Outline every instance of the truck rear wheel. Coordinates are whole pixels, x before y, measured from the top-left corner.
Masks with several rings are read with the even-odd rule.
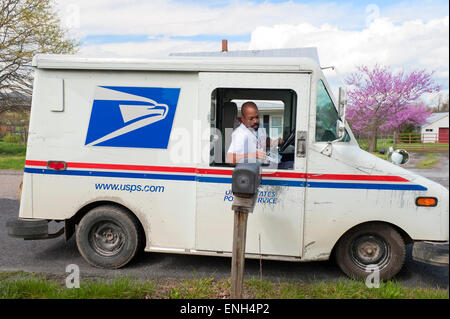
[[[365,279],[376,270],[379,275],[379,280],[388,280],[397,274],[401,269],[405,260],[405,244],[403,238],[395,229],[388,225],[380,223],[366,224],[351,230],[345,234],[339,241],[336,248],[336,261],[343,272],[351,278],[360,279]]]
[[[106,205],[97,207],[88,212],[81,220],[78,226],[76,234],[76,241],[80,253],[87,262],[96,267],[114,269],[122,267],[132,260],[141,246],[141,239],[140,228],[136,218],[124,209],[110,205]]]

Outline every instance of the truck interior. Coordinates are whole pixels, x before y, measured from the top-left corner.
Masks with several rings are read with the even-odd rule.
[[[278,147],[275,146],[276,151],[279,155],[279,163],[277,168],[282,169],[293,169],[295,142],[296,115],[297,109],[297,93],[291,89],[217,88],[212,92],[211,97],[210,123],[211,129],[210,166],[231,166],[225,162],[226,154],[231,142],[231,135],[234,129],[240,125],[240,107],[244,102],[249,101],[255,102],[258,106],[260,117],[260,124],[266,131],[267,136],[273,140],[283,138],[283,143]],[[274,152],[274,147],[270,147],[267,151]]]

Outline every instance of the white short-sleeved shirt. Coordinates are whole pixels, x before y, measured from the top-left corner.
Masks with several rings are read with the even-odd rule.
[[[266,147],[266,134],[265,129],[260,126],[257,131],[253,130],[252,128],[248,128],[242,123],[232,132],[232,140],[229,148],[227,153],[242,154],[255,153],[257,149],[265,151]]]

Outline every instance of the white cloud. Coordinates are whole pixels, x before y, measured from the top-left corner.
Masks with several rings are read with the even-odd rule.
[[[278,24],[295,24],[306,23],[314,25],[321,25],[325,23],[336,25],[343,29],[360,29],[366,22],[374,17],[389,18],[396,23],[408,20],[420,19],[427,21],[437,17],[443,17],[448,9],[448,4],[443,1],[426,2],[422,1],[413,1],[392,3],[385,3],[381,6],[371,4],[367,6],[349,2],[313,2],[301,3],[290,1],[274,3],[267,1],[256,3],[250,0],[240,0],[230,1],[218,6],[207,6],[208,2],[165,0],[124,0],[57,0],[57,8],[65,20],[77,15],[73,31],[83,36],[90,34],[141,34],[175,36],[188,36],[202,34],[228,34],[232,35],[249,33],[259,26],[270,26]]]
[[[446,80],[448,88],[449,52],[449,16],[441,19],[435,19],[425,22],[418,20],[406,21],[400,24],[395,24],[385,17],[374,20],[370,26],[360,31],[354,31],[342,30],[327,24],[317,27],[309,23],[276,25],[271,27],[258,27],[252,34],[249,49],[260,49],[298,47],[306,47],[313,46],[318,47],[320,60],[322,65],[335,65],[343,73],[354,72],[357,65],[367,65],[372,66],[376,63],[390,66],[394,69],[425,69],[429,71],[436,70],[435,77],[442,81]]]
[[[268,1],[257,3],[247,0],[236,0],[212,6],[193,1],[157,0],[148,1],[140,0],[77,0],[69,1],[57,0],[59,11],[65,21],[72,23],[71,34],[81,38],[90,35],[148,35],[149,42],[99,44],[83,46],[80,53],[87,55],[106,56],[143,57],[164,56],[172,52],[207,51],[218,51],[221,47],[220,42],[179,40],[172,37],[206,35],[227,36],[251,34],[251,42],[229,42],[229,50],[235,50],[317,46],[322,65],[335,65],[344,75],[355,70],[355,65],[379,63],[390,66],[394,69],[423,68],[428,71],[435,70],[435,78],[439,80],[444,89],[448,89],[449,65],[449,30],[448,3],[441,1],[413,1],[384,4],[378,8],[341,2],[297,3],[290,1],[275,3]],[[368,21],[373,23],[366,27]]]
[[[221,43],[180,40],[172,40],[167,38],[153,41],[138,43],[114,43],[81,47],[80,55],[93,56],[116,57],[128,57],[143,58],[162,57],[166,56],[170,53],[183,52],[214,51],[221,51]],[[248,43],[242,42],[233,42],[228,45],[228,50],[244,50],[248,49]]]
[[[267,1],[260,3],[255,3],[251,1],[231,1],[227,5],[211,7],[200,3],[166,0],[154,0],[150,1],[136,0],[121,1],[123,0],[83,0],[69,1],[57,0],[58,9],[64,20],[70,19],[69,15],[76,11],[79,15],[79,25],[75,26],[72,31],[82,37],[88,34],[141,34],[175,36],[189,36],[201,34],[226,34],[231,35],[251,33],[258,25],[271,25],[279,23],[295,23],[304,22],[316,24],[328,23],[341,25],[348,28],[356,27],[364,23],[366,14],[364,11],[349,4],[334,3],[304,4],[289,1],[278,3],[271,3]],[[353,19],[348,19],[349,15]]]

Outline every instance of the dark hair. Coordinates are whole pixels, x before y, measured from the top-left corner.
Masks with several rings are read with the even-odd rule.
[[[252,107],[258,110],[257,106],[254,102],[250,101],[246,101],[248,102],[243,103],[241,107],[241,111],[242,115],[246,116],[244,114],[244,110],[250,107]]]

